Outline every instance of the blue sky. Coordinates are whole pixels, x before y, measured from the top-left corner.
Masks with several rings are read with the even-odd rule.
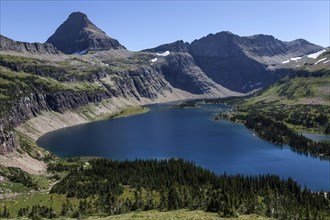
[[[112,37],[117,39],[129,49],[134,51],[153,47],[178,40],[183,40],[189,42],[202,37],[210,33],[216,33],[222,31],[229,31],[242,36],[246,36],[263,33],[272,35],[281,40],[290,41],[299,38],[303,38],[309,41],[322,46],[330,46],[329,25],[329,15],[330,1],[221,1],[131,1],[69,1],[65,0],[51,1],[43,1],[39,0],[29,1],[1,0],[1,13],[0,26],[1,34],[16,40],[31,42],[45,42],[54,32],[59,25],[65,21],[71,12],[80,11],[88,15],[91,21]]]

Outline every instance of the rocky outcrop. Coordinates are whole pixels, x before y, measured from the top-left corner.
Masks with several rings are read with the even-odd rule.
[[[6,37],[2,35],[0,35],[0,51],[9,51],[20,52],[24,53],[25,52],[35,54],[61,54],[61,52],[56,49],[52,44],[46,43],[31,43],[15,41]]]
[[[0,124],[0,155],[5,155],[14,152],[18,147],[18,142],[16,141],[16,137],[14,133],[15,132],[9,131],[10,132],[5,132],[3,129],[3,125]]]
[[[59,27],[52,36],[48,38],[47,43],[53,44],[56,48],[64,53],[69,54],[77,53],[83,54],[92,51],[106,50],[115,49],[126,49],[117,40],[110,37],[104,32],[96,26],[90,21],[86,15],[80,12],[73,12],[64,23],[59,26]]]
[[[133,71],[124,72],[119,74],[121,79],[118,81],[117,90],[121,90],[124,97],[128,97],[132,94],[137,100],[140,100],[140,97],[147,98],[153,100],[157,99],[158,95],[163,95],[165,91],[172,92],[172,88],[162,75],[158,74],[154,69],[150,68],[140,68],[140,69]]]
[[[195,94],[206,94],[210,93],[212,89],[216,90],[218,85],[212,80],[206,76],[204,72],[196,65],[192,57],[187,53],[172,53],[164,58],[164,62],[160,62],[159,64],[155,66],[157,72],[161,73],[165,78],[173,87]]]

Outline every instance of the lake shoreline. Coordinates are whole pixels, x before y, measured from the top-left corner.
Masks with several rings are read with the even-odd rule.
[[[195,95],[178,89],[174,89],[173,92],[163,94],[155,100],[151,100],[146,98],[138,99],[128,99],[124,97],[113,97],[109,99],[103,100],[99,103],[90,103],[77,109],[68,110],[63,113],[52,111],[41,111],[40,114],[35,117],[31,118],[13,129],[17,137],[17,141],[21,141],[19,137],[23,134],[25,139],[34,150],[44,156],[53,153],[37,145],[37,140],[42,136],[48,133],[61,129],[103,120],[107,120],[112,116],[126,110],[123,109],[135,107],[139,108],[148,105],[152,104],[169,103],[178,101],[182,101],[190,99],[197,99],[209,96],[207,95]],[[0,166],[10,167],[11,166],[20,168],[29,173],[44,173],[46,169],[46,163],[39,158],[34,158],[28,153],[19,148],[6,156],[0,155]]]
[[[256,135],[252,135],[251,130],[240,124],[234,123],[215,123],[212,116],[222,104],[210,105],[204,105],[200,108],[182,110],[167,104],[157,104],[149,106],[151,110],[146,114],[135,117],[121,118],[112,121],[102,121],[73,128],[69,130],[60,130],[42,137],[39,141],[39,145],[61,158],[74,157],[84,157],[90,155],[107,158],[114,160],[122,160],[176,158],[192,161],[218,174],[224,173],[231,174],[241,173],[245,175],[274,174],[279,175],[282,179],[291,177],[315,190],[328,188],[326,183],[324,186],[322,177],[328,168],[328,162],[315,157],[299,154],[289,147],[283,148],[268,141],[263,140]],[[309,172],[308,177],[299,174],[301,170],[314,170],[317,166],[320,173]],[[287,167],[291,167],[289,172],[278,166],[279,162]]]
[[[206,95],[196,95],[178,90],[172,93],[167,94],[155,100],[145,99],[139,100],[113,97],[113,98],[105,100],[99,103],[91,103],[85,106],[76,109],[65,111],[64,113],[60,113],[52,111],[43,111],[35,117],[30,119],[18,126],[14,128],[17,131],[25,134],[35,142],[42,136],[49,132],[64,128],[66,128],[87,123],[109,119],[112,115],[117,114],[124,110],[126,108],[141,106],[146,106],[154,104],[169,104],[177,102],[182,102],[193,99],[199,99],[209,97]]]

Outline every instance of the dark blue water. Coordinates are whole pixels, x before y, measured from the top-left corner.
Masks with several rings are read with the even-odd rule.
[[[115,159],[127,159],[168,158],[173,157],[186,159],[220,174],[226,172],[230,174],[240,174],[254,175],[270,173],[279,175],[284,178],[291,177],[299,182],[302,186],[306,185],[313,190],[330,190],[330,165],[329,161],[297,154],[287,147],[281,147],[260,139],[242,125],[225,121],[217,122],[213,120],[215,114],[220,108],[226,110],[224,105],[202,105],[198,108],[190,109],[183,109],[173,108],[169,105],[152,105],[149,113],[130,117],[90,123],[59,130],[46,134],[37,141],[38,145],[61,157],[76,156],[100,156]]]

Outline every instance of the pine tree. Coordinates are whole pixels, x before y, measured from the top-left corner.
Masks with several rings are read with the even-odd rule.
[[[169,210],[175,210],[179,208],[179,198],[177,188],[175,186],[171,186],[168,192],[168,206],[167,206]]]
[[[143,188],[139,187],[134,191],[134,198],[133,209],[136,210],[143,208],[143,202],[142,193],[142,189]]]
[[[152,210],[154,208],[153,199],[152,191],[148,190],[147,193],[146,199],[146,203],[144,209],[145,210]]]
[[[163,188],[162,190],[161,188],[160,192],[160,196],[159,209],[161,210],[165,210],[167,207],[167,197]]]

